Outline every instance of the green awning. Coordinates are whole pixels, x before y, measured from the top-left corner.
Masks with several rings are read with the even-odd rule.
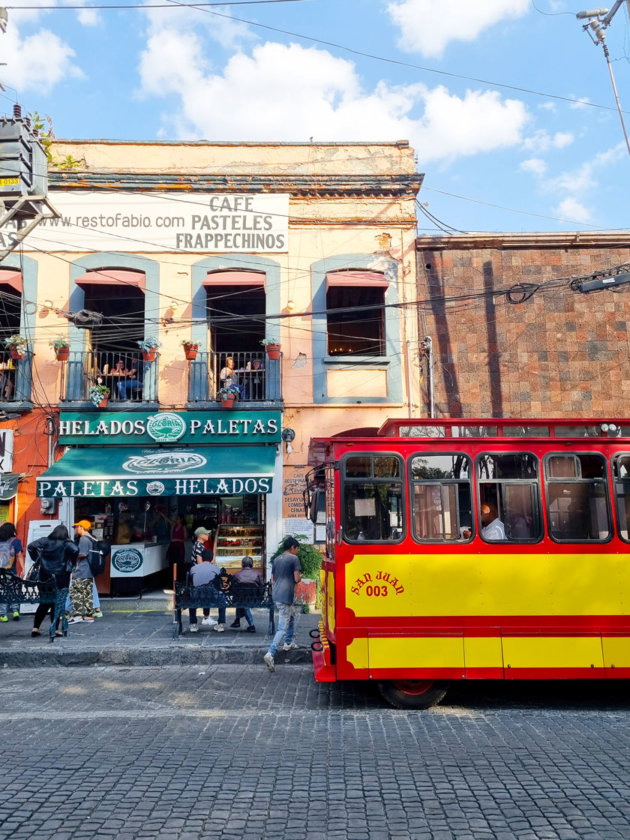
[[[176,449],[172,448],[91,447],[73,448],[37,479],[37,493],[40,498],[83,497],[183,496],[260,494],[271,492],[277,446],[243,446],[230,447],[214,446]]]

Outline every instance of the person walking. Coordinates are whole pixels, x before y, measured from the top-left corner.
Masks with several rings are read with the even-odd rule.
[[[27,551],[34,562],[40,559],[39,581],[44,582],[54,577],[58,590],[67,590],[70,582],[71,571],[78,558],[79,550],[74,542],[70,540],[68,531],[65,525],[58,525],[51,532],[49,536],[38,539],[27,545]],[[46,614],[50,611],[52,620],[54,616],[54,605],[40,603],[35,613],[33,628],[30,634],[35,637],[40,635],[40,626]],[[55,628],[55,635],[62,636],[62,632],[58,628],[58,618]]]
[[[0,526],[0,568],[3,568],[19,576],[21,567],[23,562],[23,547],[21,542],[17,537],[16,527],[11,523],[7,522]],[[0,604],[0,622],[8,622],[8,612],[11,613],[13,620],[18,621],[20,617],[19,604]]]
[[[282,545],[283,553],[273,560],[272,575],[272,596],[274,603],[278,606],[279,618],[277,631],[264,658],[264,663],[272,674],[275,669],[275,657],[281,643],[291,634],[291,640],[284,646],[284,650],[293,646],[292,637],[292,624],[295,614],[294,600],[295,584],[301,581],[301,564],[298,557],[299,543],[294,537],[286,537]]]
[[[92,547],[92,540],[88,532],[92,526],[90,520],[84,519],[75,524],[75,537],[78,537],[78,560],[70,589],[71,615],[70,623],[87,622],[94,622],[93,591],[93,575],[88,560],[88,555]]]

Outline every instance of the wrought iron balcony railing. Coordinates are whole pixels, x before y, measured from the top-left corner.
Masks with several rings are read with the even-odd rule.
[[[207,402],[216,400],[219,389],[226,384],[234,384],[239,390],[239,399],[243,402],[257,402],[278,401],[282,399],[281,378],[281,360],[270,360],[264,352],[235,351],[215,353],[199,352],[195,360],[190,361],[189,388],[189,402]],[[228,369],[228,359],[232,359],[233,367]]]
[[[109,401],[115,405],[121,403],[153,403],[157,401],[158,361],[144,362],[142,352],[128,352],[94,351],[80,352],[72,351],[68,361],[62,366],[61,402],[84,402],[90,400],[90,387],[97,384],[105,385],[110,390]]]

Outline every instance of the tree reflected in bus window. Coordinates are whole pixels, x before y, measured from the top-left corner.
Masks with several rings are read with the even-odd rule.
[[[608,500],[606,460],[603,455],[596,453],[564,453],[545,456],[548,531],[554,541],[607,541],[611,535],[611,518]]]
[[[419,453],[410,459],[411,505],[412,534],[415,540],[420,542],[466,541],[472,538],[472,520],[471,465],[470,459],[461,453],[449,454],[439,454]]]
[[[343,519],[343,533],[346,540],[352,542],[400,542],[404,535],[403,464],[397,456],[360,455],[344,458],[342,471]]]

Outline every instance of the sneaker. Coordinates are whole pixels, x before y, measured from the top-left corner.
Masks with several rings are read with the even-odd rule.
[[[240,629],[240,618],[229,625],[231,629]]]
[[[16,621],[20,620],[20,615],[19,611],[14,611],[12,614],[12,618],[15,622]]]
[[[219,632],[224,632],[225,628],[224,624],[216,623],[214,623],[213,628],[214,631]]]
[[[103,614],[101,610],[99,609],[95,609],[93,614],[94,616],[94,618],[102,618],[103,616]]]
[[[208,617],[203,618],[202,623],[204,625],[211,626],[215,626],[215,630],[216,628],[217,622],[212,617],[208,616]]]
[[[255,627],[254,625],[250,625],[246,628],[245,632],[248,633],[255,633],[257,632]]]
[[[189,628],[191,633],[197,633],[198,631],[198,629],[197,624],[191,624]]]
[[[290,642],[292,643],[285,643],[283,646],[283,651],[287,651],[294,650],[299,648],[298,644],[294,642]]]
[[[83,619],[84,622],[94,622],[94,617],[92,616],[84,616]]]
[[[275,665],[274,658],[271,652],[267,652],[264,657],[264,662],[268,669],[271,674],[275,671]]]
[[[3,623],[4,623],[8,622],[8,616],[4,615],[2,616],[0,616],[0,622]]]
[[[74,624],[83,622],[83,617],[79,616],[75,616],[71,618],[70,617],[69,622],[70,624]]]

